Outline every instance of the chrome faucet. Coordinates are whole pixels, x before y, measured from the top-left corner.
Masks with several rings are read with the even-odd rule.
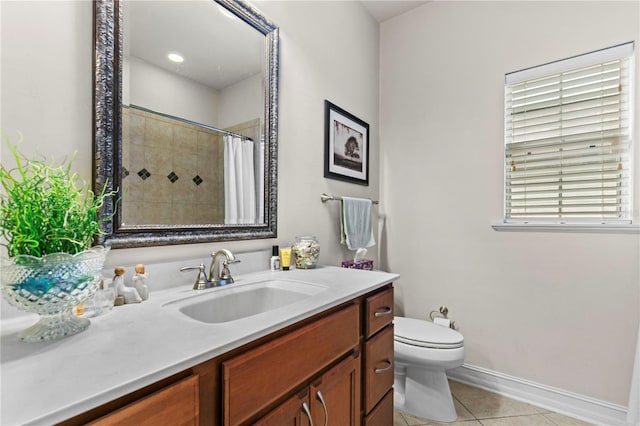
[[[214,287],[227,285],[234,282],[228,267],[229,264],[241,262],[229,250],[225,249],[222,249],[215,252],[211,255],[213,259],[210,267],[208,280]],[[219,259],[221,255],[225,257],[222,263],[222,270],[220,267]]]
[[[193,289],[199,290],[231,284],[235,281],[234,280],[231,275],[228,265],[232,263],[236,263],[241,262],[228,249],[221,249],[211,254],[212,258],[208,278],[205,272],[205,267],[203,263],[196,267],[182,267],[179,271],[197,270],[199,271]],[[220,263],[219,259],[222,254],[225,258],[222,263],[222,268],[220,268]]]

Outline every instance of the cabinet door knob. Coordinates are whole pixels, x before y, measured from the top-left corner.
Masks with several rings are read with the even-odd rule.
[[[383,373],[383,372],[387,371],[392,368],[392,362],[388,359],[386,359],[385,362],[387,365],[386,367],[382,368],[377,368],[373,371],[377,374]]]
[[[387,305],[384,309],[384,311],[378,311],[373,314],[377,317],[389,315],[392,313],[392,308],[388,306]]]
[[[323,407],[325,415],[325,421],[324,425],[327,426],[328,424],[328,412],[327,407],[324,400],[322,393],[319,389],[317,392],[317,396],[321,403]]]
[[[310,406],[306,403],[308,402],[303,402],[302,406],[303,410],[307,416],[309,420],[310,424],[310,426],[313,426],[313,422],[309,407]]]

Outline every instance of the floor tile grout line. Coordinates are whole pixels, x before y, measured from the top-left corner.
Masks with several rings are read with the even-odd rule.
[[[399,414],[402,419],[407,426],[409,425],[409,423],[405,416],[404,417],[404,412],[400,411],[398,411]]]
[[[485,424],[484,421],[488,421],[502,419],[510,419],[530,417],[537,416],[542,416],[549,422],[555,426],[559,425],[551,419],[546,416],[542,413],[533,413],[531,414],[508,415],[502,416],[498,416],[482,418],[478,418],[474,416],[474,419],[460,420],[457,422],[462,423],[470,423],[474,422],[483,425]],[[409,421],[405,417],[403,412],[397,411],[400,415],[406,426],[410,426]],[[425,421],[428,423],[421,423],[418,425],[413,426],[425,426],[433,424],[430,420],[426,419],[420,419]]]
[[[541,415],[554,426],[558,426],[556,423],[542,414],[522,414],[520,415],[512,415],[496,417],[489,417],[480,419],[476,419],[483,425],[484,425],[483,421],[494,420],[503,419],[532,417],[535,416],[539,416]]]
[[[559,426],[561,423],[553,419],[553,415],[557,415],[559,413],[545,409],[534,404],[528,403],[524,403],[535,408],[536,412],[530,412],[514,413],[499,415],[497,412],[487,417],[481,417],[477,415],[451,390],[451,395],[455,402],[459,403],[471,417],[464,420],[456,420],[459,422],[465,422],[469,423],[473,422],[477,425],[483,425],[490,424],[492,420],[503,419],[511,419],[524,418],[536,416],[541,416],[547,422],[549,426]],[[505,399],[510,400],[512,399],[502,394],[467,385],[482,393],[488,393]],[[415,418],[420,421],[419,426],[433,425],[433,423],[427,419],[423,419]],[[401,414],[401,417],[404,422],[404,426],[411,426],[413,421],[409,421],[408,418]],[[463,396],[467,396],[474,400],[473,396],[465,394],[466,390]],[[422,423],[423,420],[427,423]]]
[[[554,426],[558,426],[559,425],[545,414],[558,414],[556,413],[530,403],[525,403],[540,411],[533,413],[512,414],[483,417],[478,416],[468,407],[451,391],[453,398],[459,402],[476,420],[480,421],[485,420],[506,418],[515,417],[524,417],[538,415],[543,415],[544,418]],[[474,387],[474,389],[480,391],[484,393],[489,393],[507,399],[512,399],[508,397],[498,393],[483,389]]]
[[[402,412],[398,411],[397,410],[398,414],[404,423],[404,426],[409,426],[409,424],[407,420],[404,416]]]
[[[543,417],[553,424],[553,425],[558,426],[558,424],[551,418],[546,415],[546,414],[550,414],[548,413],[542,413]]]
[[[493,416],[484,417],[476,418],[479,420],[490,420],[501,419],[519,417],[530,417],[544,415],[540,413],[533,413],[529,414],[512,414]]]
[[[477,421],[479,421],[478,417],[457,397],[452,393],[453,398],[470,413],[473,418]]]

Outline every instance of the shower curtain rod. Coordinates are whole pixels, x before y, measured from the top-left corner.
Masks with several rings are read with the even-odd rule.
[[[343,199],[342,196],[335,196],[324,193],[321,195],[321,199],[323,203],[327,201],[339,201]],[[375,200],[371,200],[372,204],[379,204],[379,201]]]
[[[224,130],[211,126],[189,120],[182,118],[159,112],[155,111],[142,107],[135,105],[131,104],[128,106],[142,111],[159,115],[168,118],[176,120],[202,128],[220,133],[237,137],[247,140],[253,141],[253,139],[249,137],[235,133],[230,131]]]

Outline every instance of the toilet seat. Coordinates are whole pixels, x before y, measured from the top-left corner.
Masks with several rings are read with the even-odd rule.
[[[464,340],[462,334],[445,326],[435,325],[431,321],[398,317],[394,317],[394,326],[394,405],[395,409],[408,413],[414,416],[439,422],[454,422],[457,418],[456,410],[449,386],[446,371],[463,365],[465,355]]]
[[[452,329],[423,320],[401,317],[394,317],[394,340],[408,345],[426,348],[437,349],[454,349],[463,347],[464,343],[464,339],[462,334]]]

